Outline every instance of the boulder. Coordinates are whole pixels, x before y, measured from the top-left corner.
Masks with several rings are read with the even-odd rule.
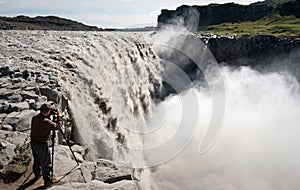
[[[131,168],[129,168],[122,166],[117,166],[114,162],[107,160],[101,159],[97,161],[97,163],[95,173],[95,179],[101,181],[108,183],[114,183],[118,181],[125,180],[132,180],[132,176],[131,178],[132,173],[133,173]]]
[[[82,155],[83,156],[85,156],[86,148],[83,147],[78,145],[74,145],[71,147],[73,151],[78,153]]]
[[[87,162],[83,160],[81,155],[75,152],[76,159],[81,162],[78,166],[71,152],[67,146],[57,145],[55,146],[54,165],[54,174],[58,179],[64,176],[61,182],[89,182],[94,179],[108,183],[113,183],[124,180],[132,180],[132,173],[131,169],[121,166],[117,166],[114,162],[107,160],[101,159],[96,162]],[[73,171],[65,176],[69,171]]]
[[[30,75],[30,72],[28,70],[24,70],[22,73],[22,76],[26,81]]]
[[[27,139],[29,138],[29,134],[28,133],[24,133],[15,131],[16,132],[11,131],[7,131],[1,130],[0,137],[0,139],[2,139],[10,143],[15,145],[19,145],[23,144],[26,140]]]
[[[7,67],[1,67],[0,70],[0,77],[8,76],[9,75],[11,71],[10,71],[9,67],[5,66]]]
[[[1,88],[0,91],[0,99],[7,99],[14,94],[14,91],[13,91],[9,89]]]
[[[46,87],[42,87],[39,89],[41,94],[42,95],[46,96],[49,101],[52,101],[56,103],[58,102],[58,93],[54,90],[50,89],[52,88]]]
[[[55,152],[54,157],[54,175],[57,176],[63,176],[68,172],[76,167],[77,164],[73,157],[71,152],[67,146],[59,145],[55,145],[54,148]],[[65,182],[70,181],[70,176],[66,176],[64,179]]]
[[[22,133],[18,132],[6,131],[1,131],[0,138],[2,142],[5,142],[4,146],[6,150],[4,156],[5,156],[7,160],[1,163],[2,167],[0,173],[0,179],[4,181],[4,183],[10,183],[15,181],[20,178],[23,173],[25,172],[27,167],[31,160],[31,150],[28,141],[29,134]],[[2,151],[0,155],[3,155]]]
[[[5,124],[3,126],[2,124],[1,130],[12,131],[13,131],[13,127],[11,125]]]
[[[49,83],[49,79],[48,76],[44,75],[41,75],[37,77],[36,80],[37,83],[41,83],[44,84]]]
[[[23,91],[22,93],[21,91],[21,95],[23,99],[24,100],[28,100],[32,99],[36,101],[38,101],[39,97],[34,91]]]
[[[32,117],[37,114],[34,110],[25,110],[21,112],[13,112],[7,115],[8,116],[4,119],[4,123],[12,126],[14,130],[21,131],[28,129],[30,126]]]
[[[96,163],[92,162],[85,162],[81,164],[74,170],[68,175],[64,178],[63,177],[62,182],[68,182],[66,183],[73,182],[82,182],[86,183],[92,181],[94,177],[93,176],[96,167]],[[66,174],[69,171],[65,171]]]
[[[15,154],[14,150],[16,146],[13,144],[12,144],[5,140],[1,139],[0,140],[0,167],[1,169],[6,165],[12,161],[15,155]]]
[[[30,100],[26,100],[31,110],[32,109],[37,110],[36,101],[33,99],[28,99]]]
[[[20,112],[24,110],[29,110],[29,108],[30,108],[28,103],[26,102],[19,102],[17,103],[9,103],[9,106],[7,110],[7,113],[16,112]]]
[[[9,89],[13,86],[12,85],[8,79],[9,78],[0,78],[1,80],[0,88]]]
[[[47,97],[45,96],[40,96],[39,95],[38,100],[36,103],[32,104],[30,104],[31,109],[38,110],[40,110],[38,109],[42,106],[41,105],[47,102]]]
[[[8,102],[13,103],[18,103],[22,101],[22,96],[20,94],[16,94],[14,95],[13,95],[7,98]]]
[[[0,103],[0,113],[7,113],[7,111],[9,107],[9,103],[6,101],[4,101]]]
[[[126,180],[122,181],[112,184],[107,184],[103,182],[95,180],[92,181],[88,183],[77,183],[67,184],[56,186],[51,187],[49,190],[95,190],[99,189],[104,190],[136,190],[137,188],[134,182],[132,181],[128,181]]]

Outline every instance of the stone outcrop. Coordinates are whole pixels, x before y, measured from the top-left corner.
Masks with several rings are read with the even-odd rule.
[[[2,180],[6,183],[11,183],[18,179],[26,170],[31,160],[31,155],[29,143],[29,137],[31,118],[38,113],[38,110],[42,104],[47,102],[57,105],[61,94],[60,86],[56,80],[51,83],[53,76],[50,76],[49,73],[45,72],[23,69],[16,67],[1,66],[0,69],[0,94],[1,98],[0,103],[0,180]],[[71,169],[67,166],[76,166],[76,162],[71,160],[70,151],[67,147],[62,147],[58,146],[57,154],[59,155],[56,159],[62,159],[64,164],[58,167],[61,174],[65,173],[66,169]],[[76,152],[75,154],[79,161],[84,162],[84,160],[80,154]],[[64,119],[69,119],[68,114],[66,114]],[[45,80],[37,80],[42,78]],[[66,157],[63,159],[63,154]],[[58,160],[57,163],[61,163]]]
[[[133,181],[124,180],[113,184],[108,184],[100,181],[94,180],[88,183],[75,183],[58,186],[51,187],[49,190],[73,190],[92,189],[111,190],[133,190],[137,189],[137,188]]]
[[[266,65],[274,61],[273,59],[283,58],[288,56],[292,53],[296,51],[300,48],[300,40],[295,38],[289,38],[270,36],[265,35],[249,36],[240,36],[242,37],[216,35],[210,34],[212,35],[199,35],[198,37],[205,43],[206,43],[216,60],[220,63],[224,62],[230,65],[237,66],[244,65],[255,66],[259,63],[263,63]]]
[[[212,4],[204,6],[191,6],[183,5],[179,7],[175,10],[169,10],[163,9],[158,17],[158,28],[166,24],[178,25],[182,25],[192,31],[197,31],[202,29],[209,25],[214,25],[228,22],[231,23],[237,23],[247,21],[254,21],[267,15],[273,12],[277,12],[282,15],[295,15],[296,17],[300,17],[300,0],[294,0],[296,1],[291,1],[281,4],[273,4],[272,2],[268,1],[253,3],[249,5],[241,5],[233,3],[219,4]]]

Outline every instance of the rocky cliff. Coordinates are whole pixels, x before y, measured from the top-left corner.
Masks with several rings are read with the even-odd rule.
[[[248,5],[241,5],[233,3],[219,4],[212,4],[204,6],[191,6],[183,5],[179,7],[175,10],[169,10],[163,9],[158,17],[158,28],[166,24],[178,25],[182,25],[186,27],[192,31],[197,31],[202,29],[209,25],[213,25],[218,24],[229,22],[230,23],[237,23],[245,21],[254,21],[267,15],[273,12],[277,12],[282,15],[295,15],[296,17],[300,17],[300,0],[295,0],[280,4],[274,4],[269,1],[259,2]],[[196,24],[191,27],[191,23]]]
[[[281,57],[281,58],[289,56],[291,53],[295,52],[299,49],[300,45],[300,40],[295,38],[273,37],[275,36],[267,35],[247,36],[247,35],[239,37],[234,36],[210,35],[198,35],[199,39],[206,43],[212,53],[216,59],[220,63],[224,62],[227,64],[234,66],[248,65],[249,66],[255,66],[260,63],[268,64],[272,62],[276,58]]]

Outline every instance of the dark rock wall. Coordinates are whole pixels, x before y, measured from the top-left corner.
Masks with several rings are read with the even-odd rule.
[[[255,66],[258,62],[262,62],[262,61],[266,64],[272,62],[272,58],[280,56],[283,57],[287,56],[291,53],[297,51],[300,46],[300,41],[296,39],[286,38],[279,38],[272,36],[266,36],[262,35],[254,36],[244,36],[240,37],[220,36],[215,35],[213,36],[205,35],[207,36],[199,36],[199,38],[205,42],[216,59],[219,63],[226,62],[227,64],[239,66],[244,65],[248,65]]]
[[[289,2],[275,6],[269,3],[265,2],[259,2],[248,5],[239,5],[234,3],[218,4],[212,4],[204,6],[190,6],[184,5],[179,7],[175,10],[169,10],[163,9],[158,17],[158,28],[166,24],[178,25],[179,24],[187,27],[188,23],[190,9],[197,10],[199,17],[194,19],[199,20],[198,28],[197,26],[194,30],[200,30],[204,28],[209,25],[219,24],[228,22],[237,23],[245,21],[254,21],[267,15],[273,12],[277,12],[282,15],[294,15],[299,18],[300,14],[300,0],[294,0],[296,1]],[[180,23],[178,22],[179,18],[183,18],[183,22]]]

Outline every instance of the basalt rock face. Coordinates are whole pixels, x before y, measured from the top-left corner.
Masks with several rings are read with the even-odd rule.
[[[182,25],[186,27],[192,31],[197,31],[202,29],[209,25],[213,25],[218,24],[229,22],[230,23],[237,23],[247,21],[254,21],[267,15],[273,12],[277,12],[282,15],[294,15],[299,18],[300,14],[300,0],[297,0],[285,3],[276,5],[270,2],[259,2],[248,5],[241,5],[233,3],[219,4],[212,4],[204,6],[191,6],[183,5],[179,7],[175,10],[169,10],[163,9],[158,17],[158,28],[166,24],[178,25]],[[194,20],[194,24],[197,23],[195,27],[191,27],[191,15]]]
[[[243,65],[255,66],[260,63],[267,64],[273,62],[273,58],[277,58],[279,57],[283,58],[288,56],[292,53],[297,51],[300,46],[300,42],[298,39],[290,38],[281,38],[273,36],[262,35],[254,36],[245,36],[239,37],[231,36],[209,35],[199,35],[198,37],[205,43],[206,43],[218,63],[225,62],[226,64],[238,66]]]

